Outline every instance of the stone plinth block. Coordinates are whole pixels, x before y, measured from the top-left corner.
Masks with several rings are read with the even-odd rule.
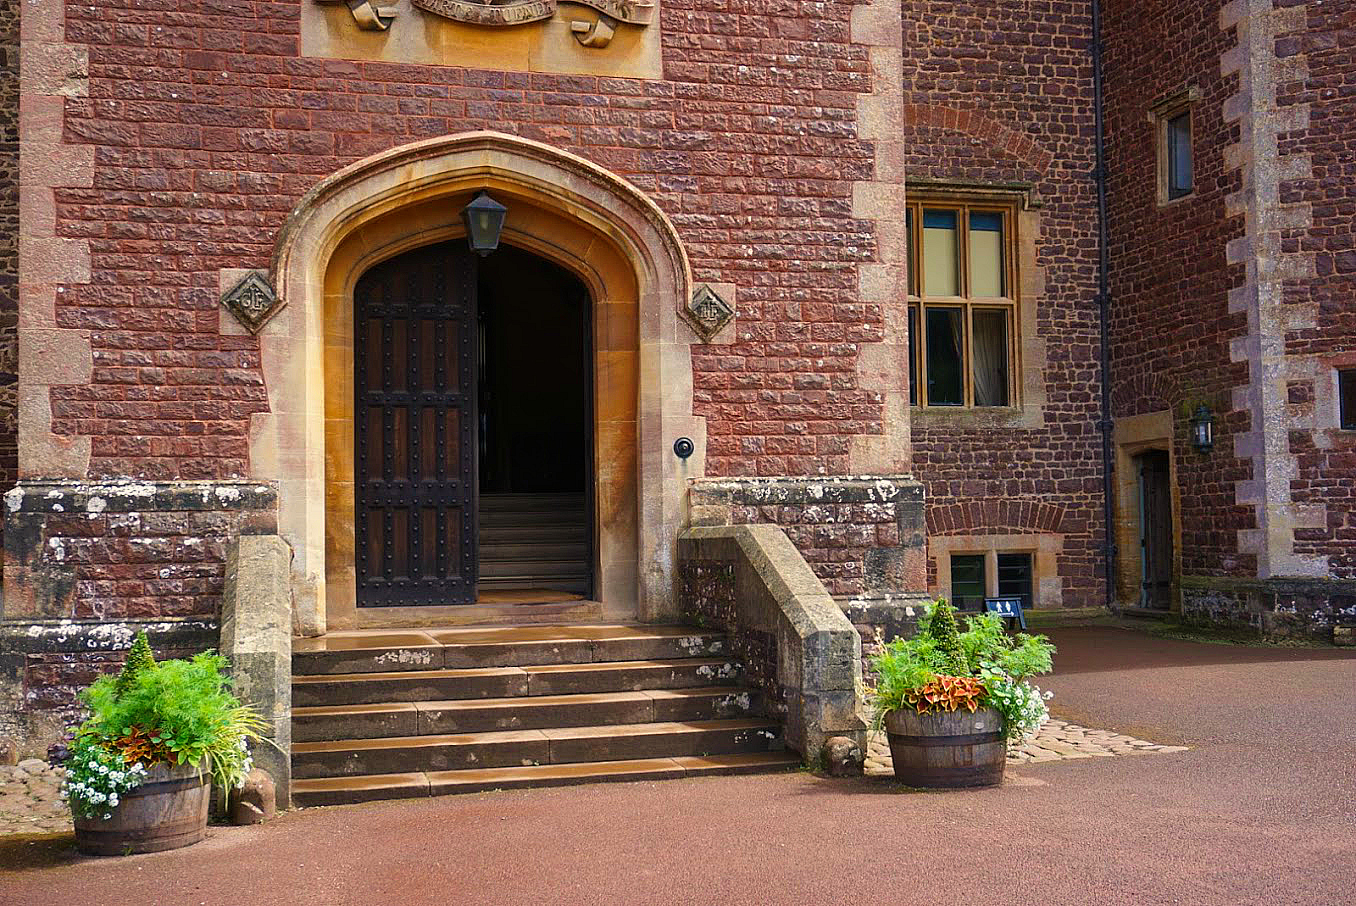
[[[256,763],[275,779],[277,806],[287,808],[290,796],[291,674],[291,639],[292,605],[290,572],[291,550],[278,535],[255,535],[236,538],[228,548],[221,625],[221,653],[230,660],[237,697],[256,708],[270,726],[265,739],[254,742],[252,749]]]

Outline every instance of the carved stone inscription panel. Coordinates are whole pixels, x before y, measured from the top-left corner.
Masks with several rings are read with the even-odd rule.
[[[656,0],[302,0],[302,54],[307,56],[555,73],[568,73],[640,78],[662,78]]]

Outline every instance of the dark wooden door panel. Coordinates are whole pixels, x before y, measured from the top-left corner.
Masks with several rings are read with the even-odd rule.
[[[1159,450],[1142,455],[1140,462],[1140,481],[1142,509],[1141,542],[1143,560],[1142,603],[1148,607],[1166,609],[1170,607],[1173,560],[1172,514],[1170,469],[1167,454]]]
[[[361,277],[355,291],[355,516],[358,606],[472,604],[476,593],[476,526],[475,264],[464,243],[447,243],[407,253],[373,268]]]

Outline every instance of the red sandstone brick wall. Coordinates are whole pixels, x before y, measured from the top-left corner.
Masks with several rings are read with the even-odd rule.
[[[19,0],[0,0],[0,494],[11,486],[17,478],[17,382],[18,258],[17,249],[19,212],[18,183]]]
[[[1230,362],[1229,340],[1247,333],[1246,314],[1228,312],[1228,291],[1242,280],[1242,269],[1225,263],[1225,243],[1243,233],[1242,218],[1225,218],[1225,196],[1238,189],[1236,173],[1224,174],[1223,150],[1236,136],[1237,128],[1223,122],[1223,101],[1237,90],[1237,78],[1220,76],[1220,55],[1235,43],[1232,35],[1221,30],[1218,0],[1110,0],[1106,3],[1106,93],[1113,301],[1112,336],[1113,415],[1118,418],[1168,409],[1175,413],[1174,449],[1182,523],[1182,573],[1200,576],[1255,576],[1255,556],[1237,553],[1237,531],[1256,526],[1252,508],[1235,505],[1235,482],[1251,478],[1251,462],[1234,459],[1232,434],[1250,428],[1249,413],[1232,410],[1230,389],[1248,382],[1247,364]],[[1204,94],[1194,108],[1195,194],[1165,207],[1158,206],[1156,132],[1148,117],[1150,105],[1193,84]],[[1191,450],[1187,435],[1190,412],[1201,402],[1216,412],[1214,452],[1206,458]]]
[[[1314,253],[1316,277],[1286,285],[1285,300],[1316,305],[1316,327],[1287,334],[1287,353],[1323,357],[1319,381],[1332,382],[1332,365],[1356,369],[1356,19],[1349,3],[1305,4],[1308,25],[1302,33],[1280,37],[1275,46],[1277,58],[1290,62],[1299,57],[1307,63],[1308,77],[1277,85],[1278,106],[1309,105],[1308,127],[1282,136],[1278,149],[1281,154],[1310,154],[1313,177],[1282,185],[1282,202],[1304,199],[1310,203],[1313,223],[1308,229],[1282,231],[1282,247]],[[1317,416],[1318,432],[1292,431],[1291,450],[1296,456],[1300,474],[1291,484],[1295,503],[1317,503],[1327,508],[1326,528],[1295,530],[1295,553],[1327,555],[1331,577],[1356,580],[1356,436],[1332,431],[1334,412],[1314,413],[1316,391],[1310,382],[1297,382],[1290,387],[1291,408],[1302,415]]]
[[[90,45],[90,97],[67,102],[66,139],[98,146],[94,189],[58,191],[59,233],[92,240],[94,280],[66,292],[56,314],[60,327],[91,329],[96,363],[92,385],[54,391],[54,431],[94,435],[92,470],[98,476],[225,477],[247,474],[247,418],[266,406],[256,339],[219,334],[218,268],[267,266],[278,226],[301,195],[322,176],[373,152],[434,135],[493,127],[563,147],[629,178],[670,213],[686,243],[697,279],[739,286],[739,344],[695,351],[697,413],[709,419],[708,471],[713,475],[844,472],[848,436],[880,429],[880,403],[856,385],[854,344],[880,338],[881,311],[854,303],[858,263],[874,255],[872,230],[850,217],[851,180],[871,175],[870,148],[856,138],[855,101],[869,87],[863,50],[848,44],[849,4],[673,1],[662,7],[666,80],[649,82],[298,58],[298,4],[219,0],[69,4],[66,40]]]
[[[904,0],[906,134],[909,178],[996,183],[1029,182],[1044,203],[1037,266],[1044,268],[1046,289],[1038,304],[1037,332],[1046,344],[1044,426],[1037,428],[1016,427],[1010,418],[953,413],[942,416],[915,416],[913,431],[915,471],[928,487],[930,534],[1036,533],[1056,529],[1066,537],[1058,564],[1065,606],[1100,605],[1103,537],[1097,348],[1097,277],[1093,123],[1089,14],[1086,3],[957,3],[940,0]],[[1017,500],[1019,525],[1009,525],[1014,514],[985,507]]]

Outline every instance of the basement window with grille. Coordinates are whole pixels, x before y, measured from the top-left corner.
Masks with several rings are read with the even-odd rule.
[[[999,553],[996,558],[997,570],[997,584],[998,598],[1020,598],[1022,607],[1028,609],[1032,607],[1033,595],[1033,576],[1032,555],[1028,553]]]
[[[959,610],[982,610],[987,588],[985,562],[986,558],[984,554],[955,554],[950,557],[951,581],[951,603]]]

